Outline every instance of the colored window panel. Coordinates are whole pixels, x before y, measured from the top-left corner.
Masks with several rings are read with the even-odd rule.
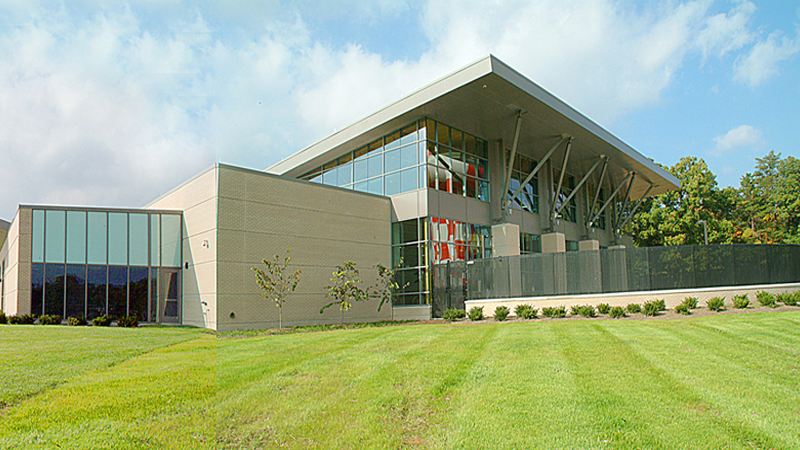
[[[64,263],[65,259],[65,249],[66,217],[65,211],[51,211],[49,210],[45,212],[45,263]]]
[[[124,266],[109,266],[108,275],[108,315],[115,317],[119,317],[127,315],[127,296],[128,274],[128,267]]]
[[[128,245],[129,265],[136,266],[148,266],[148,241],[149,237],[148,232],[148,214],[141,214],[131,213],[129,216],[129,229]]]
[[[161,252],[162,266],[171,267],[181,267],[181,216],[175,215],[162,214],[161,219],[161,237],[162,243]]]
[[[88,212],[88,221],[87,262],[90,264],[100,264],[105,265],[107,262],[107,247],[108,241],[107,230],[108,226],[107,221],[107,213],[101,212]]]
[[[86,317],[86,265],[68,264],[66,267],[66,311],[65,318],[72,317]]]
[[[160,214],[152,214],[150,217],[150,257],[151,259],[150,264],[153,266],[161,266],[160,253]]]
[[[44,240],[45,212],[42,210],[34,210],[32,213],[32,262],[37,263],[44,263]]]
[[[86,212],[80,211],[67,211],[66,262],[69,264],[86,264]]]
[[[128,290],[129,294],[129,307],[130,315],[136,315],[139,321],[148,322],[148,273],[149,269],[146,267],[129,267],[129,274]]]
[[[33,263],[31,266],[31,313],[34,314],[39,315],[43,314],[44,276],[44,264],[40,263]]]
[[[45,302],[44,313],[48,315],[57,315],[64,316],[65,268],[65,264],[45,264]]]
[[[87,288],[88,292],[87,315],[87,319],[98,317],[106,314],[107,301],[107,266],[101,265],[89,265],[87,268]]]
[[[108,260],[110,265],[128,265],[128,218],[126,213],[109,213],[108,218]]]

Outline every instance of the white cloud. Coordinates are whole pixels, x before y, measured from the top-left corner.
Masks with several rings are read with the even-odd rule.
[[[749,28],[748,23],[757,9],[752,2],[746,1],[737,4],[727,13],[720,13],[708,18],[703,29],[699,33],[697,37],[697,44],[703,55],[705,61],[710,54],[718,57],[722,57],[732,51],[738,50],[750,43],[755,39],[754,33]]]
[[[764,143],[763,133],[759,130],[750,125],[742,125],[728,131],[726,134],[713,138],[716,145],[714,150],[710,154],[718,156],[744,148],[759,148],[763,147]]]
[[[779,30],[770,34],[766,41],[761,41],[755,44],[747,55],[738,57],[734,66],[734,81],[745,83],[752,87],[757,87],[774,75],[778,74],[779,70],[778,66],[781,62],[792,59],[800,50],[800,36],[793,39],[783,35]]]

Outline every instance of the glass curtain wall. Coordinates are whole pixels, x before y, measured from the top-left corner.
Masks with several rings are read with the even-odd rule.
[[[605,193],[603,188],[600,188],[599,195],[594,211],[588,211],[586,221],[590,220],[602,207],[605,201]],[[594,224],[595,229],[596,228],[605,230],[606,226],[606,211],[604,210],[598,217],[598,218]],[[594,200],[594,196],[596,192],[596,186],[589,185],[588,192],[588,196],[586,210],[590,209]]]
[[[488,149],[486,141],[430,119],[423,119],[398,130],[312,170],[300,177],[310,181],[388,196],[427,187],[489,202]]]
[[[179,268],[181,263],[181,214],[138,212],[62,210],[32,210],[32,312],[37,315],[48,314],[65,317],[85,317],[89,319],[103,315],[119,316],[136,315],[141,322],[158,321],[158,267]]]
[[[532,159],[516,153],[512,173],[511,180],[509,184],[509,190],[507,197],[512,208],[519,209],[533,213],[538,213],[539,209],[538,174],[532,179],[512,202],[511,197],[522,184],[522,183],[533,170],[536,166],[537,162]],[[506,162],[510,157],[510,150],[506,150]]]
[[[541,253],[541,240],[540,236],[528,233],[522,232],[520,234],[520,253],[522,254]]]
[[[567,173],[565,174],[561,190],[556,201],[556,207],[560,209],[562,205],[574,189],[575,185],[575,177]],[[576,222],[577,218],[576,213],[577,208],[576,204],[577,195],[572,197],[567,205],[561,210],[560,217],[570,222]],[[555,169],[553,173],[553,192],[555,193],[560,175],[560,170]]]

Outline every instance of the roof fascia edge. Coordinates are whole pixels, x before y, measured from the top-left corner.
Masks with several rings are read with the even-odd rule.
[[[517,71],[492,55],[490,56],[493,72],[510,82],[553,109],[606,142],[663,178],[668,182],[680,189],[681,184],[679,179],[650,160],[605,129],[575,109]]]
[[[369,130],[423,105],[445,94],[492,72],[493,55],[487,55],[438,79],[389,104],[377,111],[354,122],[340,130],[266,168],[266,172],[282,175],[342,144],[360,135]],[[398,107],[404,108],[394,113],[388,113]],[[453,81],[454,85],[448,87],[448,81]],[[324,150],[316,152],[321,146]]]

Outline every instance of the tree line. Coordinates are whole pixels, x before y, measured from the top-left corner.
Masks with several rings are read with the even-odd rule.
[[[699,221],[706,221],[709,244],[749,243],[754,244],[788,243],[800,244],[800,160],[791,156],[781,159],[781,154],[771,151],[764,158],[756,158],[755,170],[742,176],[739,187],[719,188],[716,178],[702,158],[684,157],[672,167],[661,166],[679,179],[681,183],[681,189],[645,199],[630,221],[626,232],[633,236],[635,245],[640,247],[703,244],[705,231]]]

